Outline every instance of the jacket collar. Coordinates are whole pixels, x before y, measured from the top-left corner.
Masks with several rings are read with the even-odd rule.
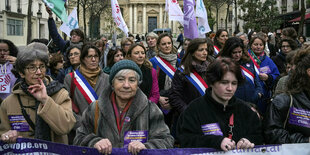
[[[225,106],[222,104],[213,99],[211,95],[212,91],[212,87],[209,87],[206,91],[205,96],[204,94],[204,99],[205,99],[207,104],[210,104],[214,106],[218,109],[222,111],[226,111],[232,109],[234,106],[236,99],[236,97],[234,96],[229,100],[227,106]]]

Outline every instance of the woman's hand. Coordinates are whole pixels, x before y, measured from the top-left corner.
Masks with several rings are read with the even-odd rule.
[[[17,58],[13,56],[8,55],[7,57],[6,55],[6,60],[9,61],[10,64],[15,64],[15,62]]]
[[[112,152],[112,145],[110,141],[108,140],[110,139],[103,139],[99,141],[94,145],[94,149],[95,147],[100,153],[107,154],[111,154]]]
[[[28,91],[39,101],[42,103],[45,103],[48,97],[47,93],[46,88],[42,80],[42,79],[39,78],[38,81],[39,79],[40,84],[38,84],[32,85],[28,87]]]
[[[221,144],[221,149],[226,152],[227,151],[235,149],[236,145],[234,141],[230,139],[225,137],[222,141]]]
[[[141,150],[146,149],[145,145],[139,141],[132,141],[134,142],[130,142],[128,146],[128,151],[133,154],[135,155],[139,153]]]
[[[243,149],[254,148],[255,144],[250,142],[249,140],[245,138],[241,138],[237,144],[237,149]]]
[[[268,79],[268,75],[264,73],[259,73],[259,78],[263,81],[269,80]]]
[[[10,130],[1,135],[1,140],[7,143],[15,143],[17,138],[21,138],[23,136],[18,136],[18,132],[15,130]]]
[[[171,109],[171,107],[169,103],[169,98],[167,97],[160,96],[159,101],[160,104],[162,108],[167,109],[167,110]]]

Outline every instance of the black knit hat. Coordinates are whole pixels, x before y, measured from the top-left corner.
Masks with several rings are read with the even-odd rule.
[[[135,71],[139,74],[140,77],[139,82],[139,84],[141,80],[142,82],[142,76],[143,76],[141,71],[138,65],[134,62],[130,60],[122,60],[118,62],[113,65],[110,72],[109,77],[109,81],[112,86],[112,81],[115,76],[120,70],[125,69],[131,69]]]

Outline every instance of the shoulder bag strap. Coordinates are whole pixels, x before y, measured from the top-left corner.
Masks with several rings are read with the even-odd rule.
[[[75,86],[74,81],[75,75],[74,77],[74,72],[70,72],[73,73],[71,75],[71,79],[70,92],[70,96],[72,104],[72,108],[75,113],[79,113],[79,109],[75,103],[74,102],[74,93],[76,85]]]
[[[17,96],[19,101],[19,105],[20,103],[22,113],[27,122],[33,130],[35,130],[35,126],[33,122],[30,118],[26,111],[25,110],[23,105],[21,101],[20,95],[18,93]]]
[[[284,123],[284,130],[286,127],[287,121],[289,116],[290,110],[291,106],[292,108],[293,100],[291,93],[290,95],[290,105],[288,109],[287,115]]]
[[[94,121],[95,119],[94,124],[94,132],[96,135],[96,131],[98,127],[99,111],[98,100],[96,100],[95,111],[95,117]]]

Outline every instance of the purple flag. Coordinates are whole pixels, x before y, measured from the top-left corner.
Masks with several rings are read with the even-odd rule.
[[[196,22],[196,18],[194,8],[195,4],[195,0],[184,0],[184,6],[183,4],[184,14],[184,36],[187,38],[193,39],[198,37],[198,30]]]

